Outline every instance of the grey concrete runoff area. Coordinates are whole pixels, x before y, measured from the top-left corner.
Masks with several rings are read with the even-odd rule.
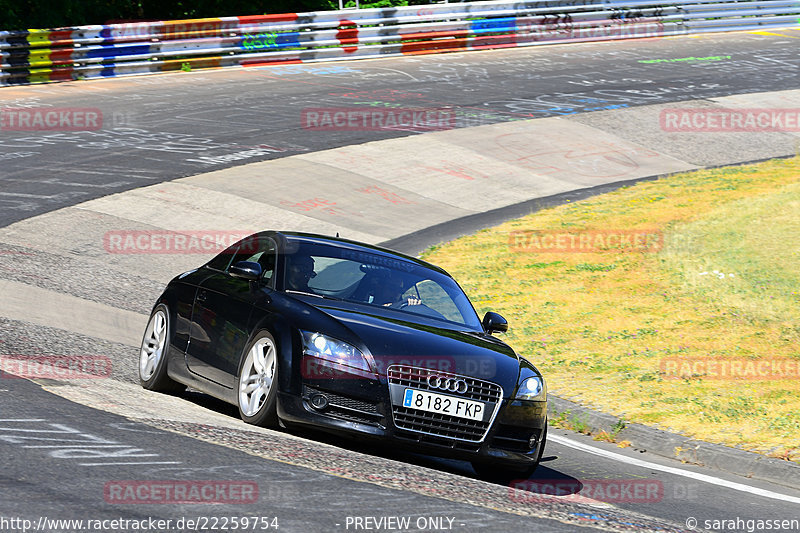
[[[110,379],[38,380],[45,391],[16,382],[0,383],[3,407],[19,406],[20,418],[59,417],[90,427],[90,407],[105,412],[93,417],[112,428],[129,423],[160,432],[154,439],[180,438],[180,446],[197,439],[227,447],[230,463],[252,469],[255,455],[287,465],[283,475],[300,476],[291,469],[299,466],[319,474],[325,494],[366,494],[369,490],[329,479],[339,477],[376,485],[379,497],[395,497],[430,514],[443,513],[435,498],[453,501],[461,517],[478,513],[464,531],[490,528],[498,522],[493,510],[539,520],[536,531],[574,530],[587,526],[610,530],[680,530],[688,512],[710,514],[709,501],[719,498],[718,512],[737,510],[745,481],[762,500],[743,506],[742,517],[769,510],[784,518],[793,511],[775,493],[779,488],[793,504],[800,502],[800,466],[735,449],[708,444],[633,423],[623,431],[634,447],[626,450],[554,429],[549,450],[557,450],[558,460],[547,456],[540,469],[543,479],[587,476],[617,479],[643,475],[631,466],[618,466],[619,461],[651,461],[641,468],[667,472],[664,483],[675,497],[657,507],[613,506],[589,499],[586,507],[567,508],[560,499],[534,510],[510,504],[507,489],[464,478],[470,469],[444,460],[406,456],[374,457],[371,449],[358,461],[345,458],[339,441],[274,432],[244,425],[229,408],[193,393],[180,397],[148,393],[137,386],[136,354],[152,303],[169,279],[206,261],[220,244],[262,229],[318,232],[381,245],[414,255],[427,247],[531,211],[683,171],[795,155],[800,151],[799,132],[665,132],[663,117],[676,108],[697,110],[800,109],[800,94],[795,78],[777,77],[777,90],[707,97],[520,120],[386,138],[343,139],[333,148],[280,149],[291,155],[236,166],[197,164],[143,186],[121,185],[118,192],[95,194],[89,200],[57,188],[51,197],[65,206],[52,210],[39,204],[17,173],[2,199],[36,214],[0,228],[0,353],[7,360],[18,356],[103,354],[111,361]],[[551,410],[576,414],[594,427],[608,429],[619,417],[593,411],[551,395]],[[133,170],[113,169],[113,158],[99,152],[77,166],[90,176],[94,160],[103,166],[103,178],[136,183]],[[119,160],[157,167],[164,161],[120,143]],[[310,531],[344,530],[330,514],[308,526]],[[707,486],[674,471],[677,457],[689,474],[717,480]],[[181,113],[190,113],[178,90],[164,83]],[[71,84],[75,91],[104,93],[100,84]],[[36,160],[26,149],[16,148],[14,163]],[[70,185],[54,172],[40,187]],[[36,402],[9,402],[15,391],[36,398]],[[359,511],[377,508],[377,496],[365,497]],[[257,447],[260,438],[275,444],[274,456]],[[590,445],[601,451],[596,455],[582,455],[573,450]],[[301,484],[285,484],[295,496],[308,489]],[[256,140],[250,148],[268,153],[272,148]],[[197,458],[214,457],[212,448],[199,450]],[[69,159],[72,145],[64,145],[58,153]],[[524,521],[509,518],[508,527],[518,529]],[[169,77],[153,76],[154,88]],[[40,501],[28,513],[44,509]],[[13,480],[25,474],[16,467]],[[198,73],[199,80],[216,74]]]

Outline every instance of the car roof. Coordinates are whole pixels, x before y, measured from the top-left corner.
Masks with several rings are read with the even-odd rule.
[[[299,232],[279,231],[268,231],[261,234],[266,235],[282,236],[287,241],[301,242],[313,244],[318,244],[329,245],[352,250],[367,252],[409,262],[435,271],[446,275],[450,277],[448,273],[440,267],[419,259],[385,248],[339,237],[333,237],[319,234]]]

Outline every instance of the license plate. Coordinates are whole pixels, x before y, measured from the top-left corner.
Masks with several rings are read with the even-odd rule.
[[[417,409],[429,412],[447,415],[479,421],[483,420],[484,412],[484,404],[480,402],[434,393],[412,389],[405,389],[403,400],[403,406],[409,408]]]

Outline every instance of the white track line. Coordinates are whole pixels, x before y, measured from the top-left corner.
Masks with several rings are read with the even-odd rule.
[[[582,451],[624,463],[659,471],[700,481],[764,497],[793,503],[800,504],[800,498],[786,495],[707,475],[669,466],[665,466],[590,446],[559,435],[548,435],[548,440]]]

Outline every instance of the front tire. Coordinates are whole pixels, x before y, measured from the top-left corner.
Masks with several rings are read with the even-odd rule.
[[[237,379],[236,387],[240,416],[245,422],[259,426],[274,427],[278,426],[277,405],[277,391],[278,359],[277,346],[270,332],[262,331],[250,342],[245,350]]]
[[[169,346],[170,333],[169,312],[167,306],[159,303],[153,311],[150,318],[144,334],[140,351],[139,364],[139,376],[142,387],[146,389],[158,392],[180,392],[187,387],[171,379],[167,373],[167,354]]]

